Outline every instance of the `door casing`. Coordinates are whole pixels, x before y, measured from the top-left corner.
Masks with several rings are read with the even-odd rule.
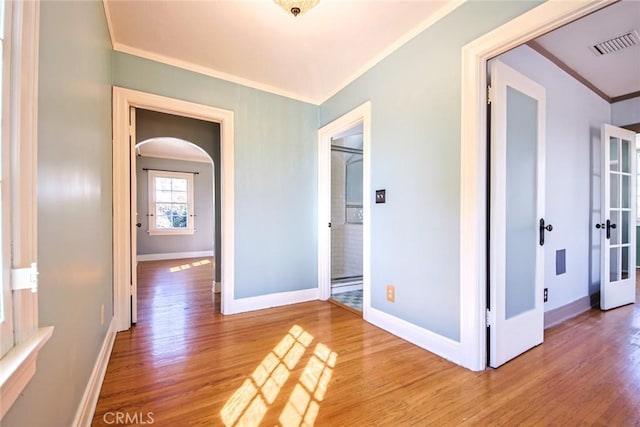
[[[113,258],[113,289],[115,325],[118,332],[131,328],[132,291],[131,287],[132,267],[132,237],[135,224],[132,209],[131,169],[135,159],[132,162],[130,108],[139,108],[219,123],[221,135],[221,253],[222,263],[217,264],[217,268],[221,268],[221,313],[226,314],[233,313],[234,276],[234,112],[208,106],[114,86],[113,91]]]
[[[329,227],[331,220],[331,141],[333,137],[359,124],[363,124],[363,316],[366,320],[370,307],[370,289],[371,281],[370,252],[371,233],[370,229],[371,219],[370,151],[371,139],[371,103],[367,102],[321,128],[318,132],[318,279],[320,300],[328,300],[331,295],[331,231]]]
[[[549,1],[510,21],[463,47],[462,55],[461,120],[461,151],[460,234],[460,259],[460,347],[457,355],[451,355],[451,359],[465,367],[477,371],[485,369],[487,364],[486,347],[486,266],[488,254],[486,250],[487,164],[486,118],[487,84],[486,64],[489,59],[615,2],[615,0],[599,0],[587,3],[577,2]]]

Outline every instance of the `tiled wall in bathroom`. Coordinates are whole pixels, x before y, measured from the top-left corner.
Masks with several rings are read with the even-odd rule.
[[[345,189],[346,171],[345,159],[351,155],[338,152],[332,152],[332,175],[331,220],[332,224],[331,231],[331,278],[336,278],[348,276],[361,276],[363,269],[362,261],[363,241],[363,224],[346,223]]]

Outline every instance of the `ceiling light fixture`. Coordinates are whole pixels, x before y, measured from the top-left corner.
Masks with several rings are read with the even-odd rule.
[[[273,1],[286,11],[289,12],[295,16],[302,14],[314,7],[320,0],[275,0]]]

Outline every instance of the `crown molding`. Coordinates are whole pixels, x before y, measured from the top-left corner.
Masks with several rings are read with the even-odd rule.
[[[325,102],[350,84],[398,49],[467,1],[467,0],[451,0],[433,14],[414,27],[366,63],[350,76],[324,95],[316,96],[310,96],[305,94],[289,91],[275,86],[244,78],[208,67],[141,49],[116,41],[108,3],[108,0],[103,0],[106,18],[113,50],[194,72],[255,89],[318,106]]]
[[[281,96],[307,103],[319,105],[318,100],[295,93],[273,86],[237,76],[187,61],[181,60],[130,46],[122,43],[114,42],[113,46],[113,50],[183,69],[226,81]]]

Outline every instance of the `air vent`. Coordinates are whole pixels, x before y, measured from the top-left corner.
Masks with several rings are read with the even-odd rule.
[[[637,30],[633,30],[617,37],[601,42],[592,46],[591,49],[597,56],[613,53],[632,46],[640,44],[640,37]]]

